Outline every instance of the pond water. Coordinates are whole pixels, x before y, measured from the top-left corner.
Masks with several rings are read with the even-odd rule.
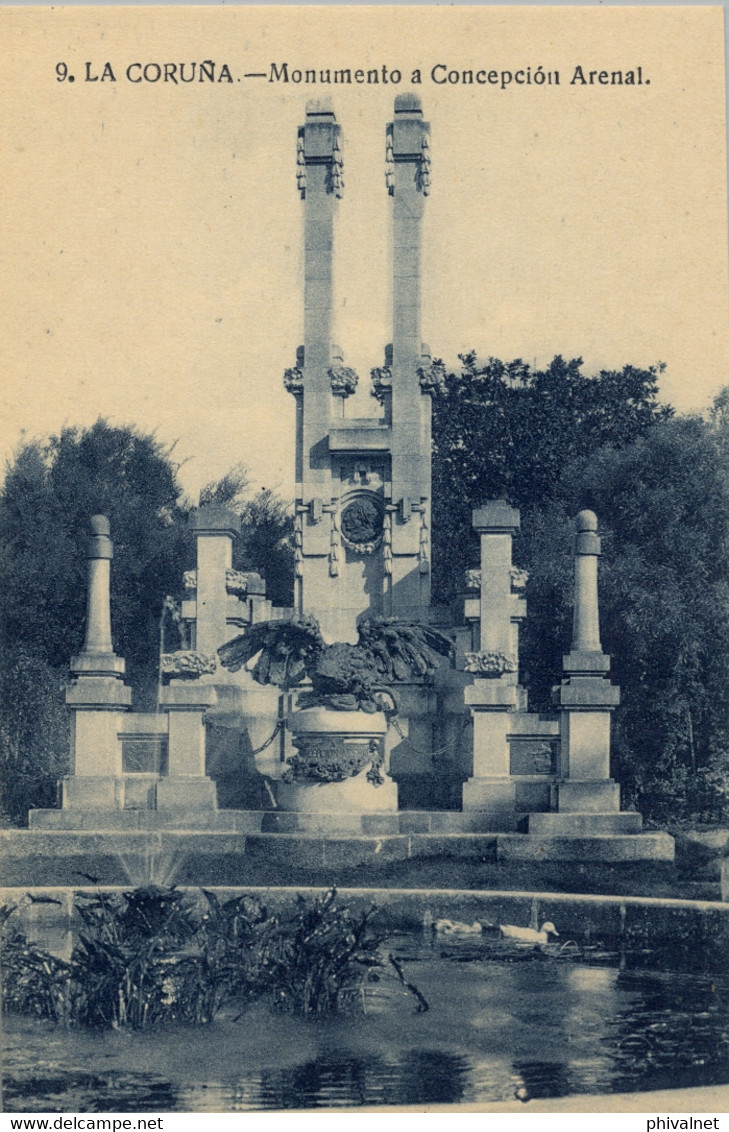
[[[6,1018],[4,1066],[6,1111],[95,1112],[237,1111],[394,1105],[459,1104],[483,1105],[520,1099],[723,1084],[729,1083],[729,975],[709,972],[698,959],[691,970],[671,971],[654,951],[611,953],[601,946],[526,951],[494,939],[445,944],[431,938],[398,936],[387,945],[400,961],[406,979],[416,985],[431,1007],[425,1012],[393,973],[370,985],[357,1010],[324,1020],[308,1021],[273,1012],[260,1003],[238,1016],[231,1010],[206,1028],[135,1033],[70,1031],[24,1018]]]

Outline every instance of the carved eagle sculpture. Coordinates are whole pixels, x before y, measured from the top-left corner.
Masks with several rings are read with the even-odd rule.
[[[372,618],[358,624],[358,644],[338,643],[328,645],[323,639],[318,622],[313,616],[298,615],[288,619],[260,622],[217,650],[221,664],[233,672],[257,658],[251,670],[253,678],[261,684],[273,684],[287,691],[309,678],[313,690],[300,695],[299,706],[326,706],[337,710],[394,711],[395,705],[389,684],[432,675],[439,663],[439,658],[451,654],[452,642],[444,634],[426,625],[401,621],[396,618]]]

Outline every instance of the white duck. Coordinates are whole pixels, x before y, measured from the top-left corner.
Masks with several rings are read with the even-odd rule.
[[[446,919],[439,919],[433,923],[433,929],[436,935],[446,937],[460,937],[481,935],[483,930],[482,925],[477,921],[470,925],[461,922],[453,921]]]
[[[550,936],[559,938],[559,934],[551,920],[543,923],[540,929],[532,927],[520,927],[512,925],[499,925],[500,933],[503,938],[519,943],[535,945],[539,945],[548,943]]]

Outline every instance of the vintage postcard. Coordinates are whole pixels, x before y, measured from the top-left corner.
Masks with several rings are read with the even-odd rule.
[[[0,7],[2,183],[2,630],[0,748],[5,1111],[59,1114],[407,1110],[697,1113],[692,1128],[715,1127],[729,1097],[729,609],[729,295],[723,9],[716,7]]]

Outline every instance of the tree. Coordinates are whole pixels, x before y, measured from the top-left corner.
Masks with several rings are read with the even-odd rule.
[[[22,646],[8,646],[3,652],[0,686],[0,808],[16,822],[24,823],[29,807],[52,807],[56,801],[57,782],[68,770],[68,744],[69,720],[63,697],[65,673],[51,668],[47,663]]]
[[[592,379],[582,375],[580,362],[557,358],[542,372],[521,363],[481,362],[467,353],[461,373],[448,375],[444,390],[434,399],[434,583],[440,598],[448,600],[459,586],[462,567],[478,562],[477,542],[470,532],[470,510],[488,498],[504,496],[521,510],[521,529],[515,541],[515,561],[530,572],[527,594],[529,615],[521,637],[521,670],[533,711],[550,710],[552,686],[560,679],[562,655],[570,646],[574,516],[586,506],[598,514],[603,543],[600,591],[603,648],[612,656],[613,679],[621,686],[622,701],[613,718],[613,769],[627,796],[650,816],[663,821],[683,813],[717,819],[729,813],[729,578],[729,391],[718,395],[708,422],[696,417],[675,418],[672,409],[657,402],[659,367],[602,372]]]
[[[24,645],[54,668],[64,667],[81,648],[84,637],[86,589],[86,558],[91,514],[105,514],[110,520],[114,549],[112,577],[112,623],[115,650],[126,659],[133,683],[156,665],[159,617],[165,595],[177,588],[184,551],[184,511],[180,504],[181,491],[169,450],[132,426],[117,428],[100,419],[90,429],[65,428],[45,444],[35,441],[23,444],[8,471],[0,497],[0,585],[4,596],[1,627],[5,640]]]
[[[576,461],[565,473],[563,485],[568,508],[591,507],[600,516],[604,553],[601,570],[601,605],[604,649],[613,656],[613,675],[622,688],[622,705],[617,714],[614,749],[617,775],[628,789],[641,794],[656,816],[668,816],[679,802],[717,818],[723,799],[708,787],[708,778],[726,764],[729,751],[729,503],[727,461],[710,426],[697,417],[685,417],[661,423],[621,451],[605,447],[588,460]]]
[[[504,496],[520,509],[541,508],[559,496],[563,467],[607,444],[617,448],[626,446],[656,423],[672,416],[670,407],[657,404],[659,365],[646,370],[626,365],[621,371],[605,370],[593,378],[583,375],[581,358],[566,361],[558,355],[545,370],[534,370],[519,359],[507,364],[492,358],[482,364],[472,351],[461,356],[462,372],[449,374],[433,405],[433,581],[437,599],[447,604],[457,591],[464,550],[473,562],[477,555],[477,541],[471,529],[471,510],[487,500]]]
[[[116,428],[99,419],[90,429],[67,428],[47,442],[29,441],[21,445],[0,492],[0,586],[3,596],[0,626],[4,646],[0,656],[0,775],[3,781],[2,806],[15,820],[22,821],[29,807],[53,805],[57,780],[68,768],[68,720],[63,698],[70,658],[80,651],[84,641],[89,521],[91,514],[102,513],[109,517],[114,544],[111,599],[114,648],[127,662],[128,677],[135,689],[137,707],[153,702],[156,682],[159,621],[165,595],[179,585],[185,548],[184,512],[170,451],[133,427]]]

